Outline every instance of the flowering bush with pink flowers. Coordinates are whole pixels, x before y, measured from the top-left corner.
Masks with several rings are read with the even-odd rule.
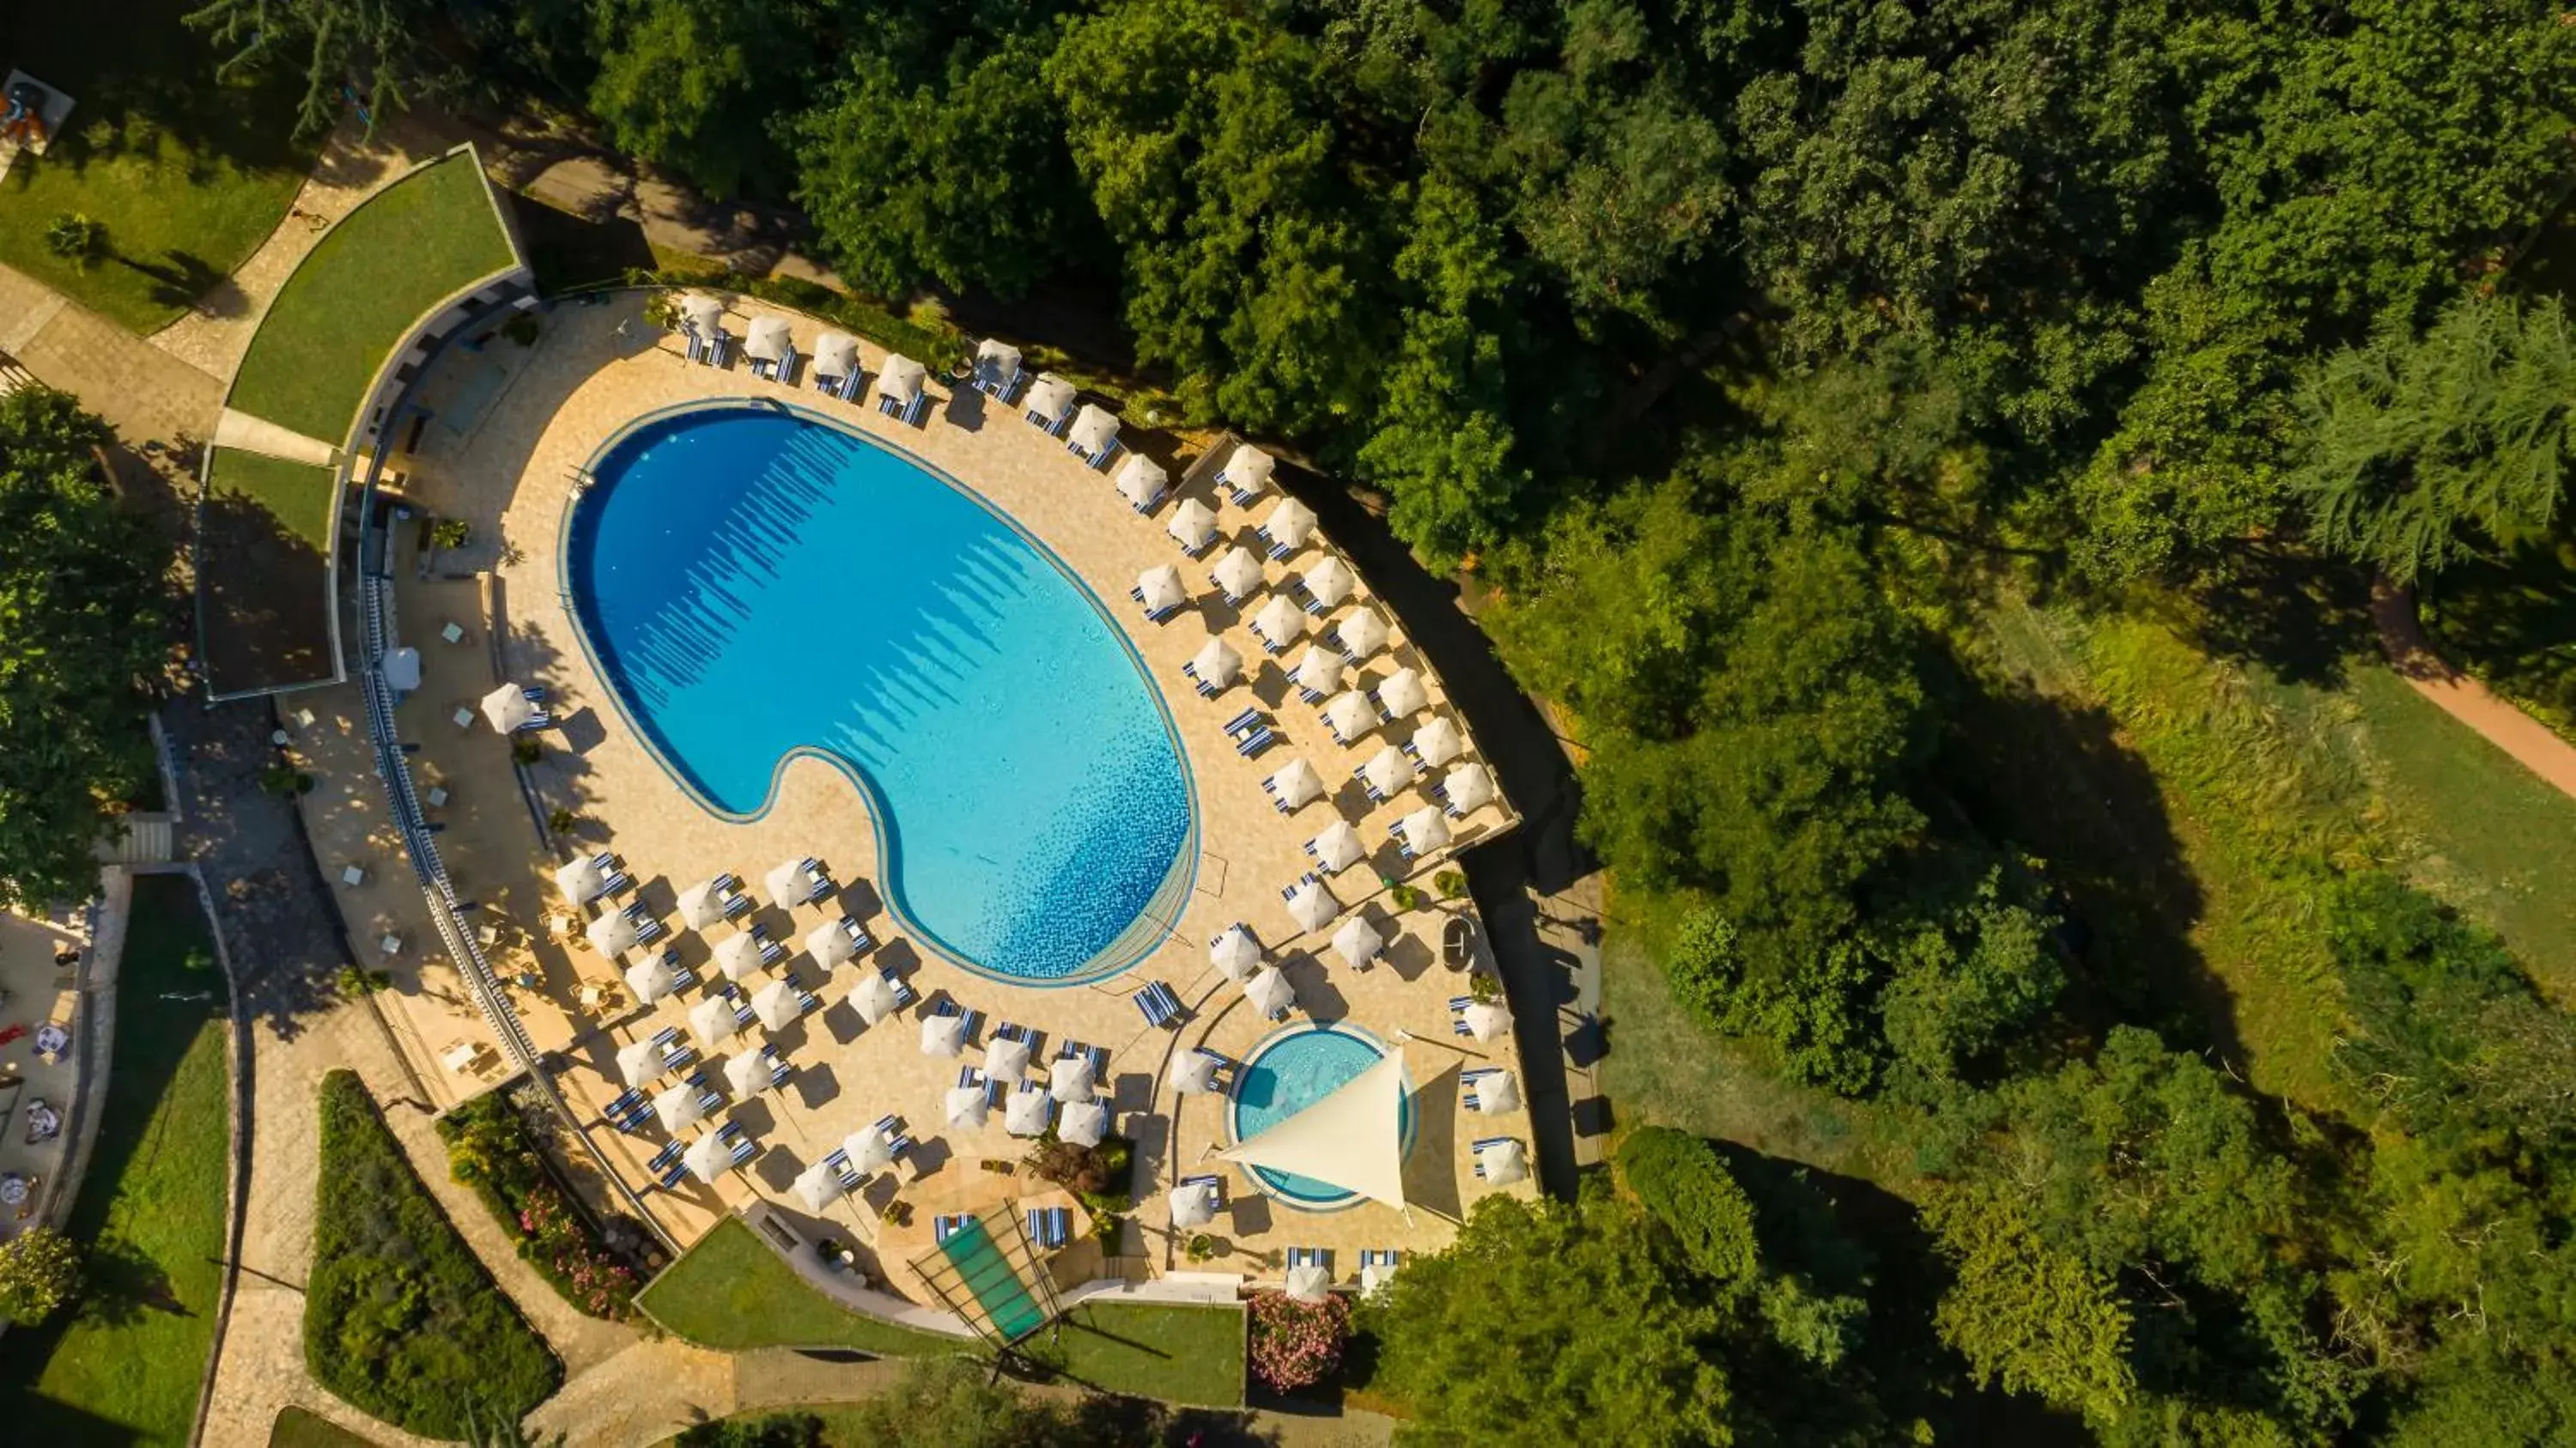
[[[1271,1389],[1285,1393],[1319,1382],[1337,1369],[1352,1329],[1348,1302],[1336,1293],[1313,1305],[1297,1301],[1280,1292],[1261,1292],[1251,1301],[1250,1362],[1253,1372]]]
[[[616,1322],[628,1318],[639,1283],[637,1273],[611,1254],[589,1220],[552,1179],[510,1103],[498,1093],[465,1104],[439,1123],[447,1141],[452,1175],[475,1188],[497,1220],[512,1231],[520,1254],[567,1300],[584,1313]]]

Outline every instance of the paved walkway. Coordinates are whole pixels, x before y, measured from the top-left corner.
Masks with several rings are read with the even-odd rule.
[[[22,364],[38,381],[78,396],[86,408],[106,418],[128,445],[144,451],[152,445],[181,450],[212,435],[224,388],[218,378],[168,353],[18,271],[0,265],[0,352]]]
[[[2576,798],[2576,747],[2510,702],[2489,691],[2481,682],[2454,669],[2433,650],[2417,618],[2413,595],[2383,579],[2374,580],[2371,609],[2383,645],[2398,673],[2418,692],[2562,792]]]
[[[333,445],[225,406],[222,410],[212,441],[220,446],[241,449],[289,460],[329,467],[337,453]]]

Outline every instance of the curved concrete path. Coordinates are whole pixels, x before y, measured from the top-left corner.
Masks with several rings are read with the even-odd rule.
[[[2373,581],[2371,611],[2384,648],[2397,672],[2419,693],[2562,792],[2576,798],[2576,747],[2515,705],[2493,693],[2479,681],[2455,669],[2434,651],[2420,625],[2412,594],[2380,576]]]

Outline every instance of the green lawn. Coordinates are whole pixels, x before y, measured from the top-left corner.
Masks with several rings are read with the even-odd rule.
[[[844,1309],[807,1284],[741,1220],[729,1216],[656,1278],[637,1299],[637,1305],[672,1334],[701,1346],[734,1352],[764,1347],[843,1348],[890,1356],[973,1350],[972,1341],[918,1332]]]
[[[1234,1407],[1243,1403],[1246,1365],[1246,1314],[1230,1308],[1136,1303],[1084,1303],[1068,1314],[1054,1343],[1048,1344],[1044,1334],[1028,1344],[1069,1380],[1090,1389],[1195,1406]]]
[[[469,153],[438,160],[384,190],[342,220],[291,276],[267,314],[234,380],[229,406],[335,445],[344,439],[374,374],[410,327],[443,298],[513,264],[516,257],[488,196],[477,161]]]
[[[299,1407],[289,1406],[280,1412],[272,1427],[268,1448],[377,1448],[373,1441],[347,1431],[327,1420]]]
[[[303,1333],[307,1366],[319,1384],[371,1416],[427,1437],[459,1438],[472,1423],[515,1422],[560,1386],[562,1367],[469,1249],[415,1173],[356,1073],[344,1070],[326,1075],[321,1086],[321,1160],[316,1205],[314,1262],[307,1281]]]
[[[120,978],[113,1056],[96,1148],[67,1230],[89,1250],[89,1292],[77,1309],[45,1325],[0,1337],[0,1397],[13,1441],[184,1446],[189,1440],[219,1301],[228,1188],[229,1102],[220,980],[194,888],[183,876],[140,877]]]
[[[284,535],[310,547],[317,556],[327,557],[330,545],[331,521],[337,477],[337,470],[235,449],[214,448],[209,471],[209,488],[214,495],[245,500],[265,511]]]
[[[195,0],[132,0],[107,14],[75,4],[13,4],[0,51],[0,68],[18,67],[73,96],[76,105],[47,156],[21,156],[0,183],[0,259],[141,333],[175,320],[252,254],[284,217],[309,168],[314,147],[290,138],[300,82],[288,66],[258,85],[220,85],[214,79],[217,51],[179,22]],[[55,216],[83,213],[104,224],[110,253],[81,269],[48,250],[44,233]]]

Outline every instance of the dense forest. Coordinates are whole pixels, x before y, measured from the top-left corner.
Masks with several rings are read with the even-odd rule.
[[[366,76],[380,108],[408,96],[555,108],[712,193],[794,206],[844,279],[883,298],[1081,288],[1114,297],[1136,359],[1188,415],[1262,435],[1386,499],[1391,527],[1431,566],[1472,571],[1505,663],[1575,720],[1585,752],[1583,828],[1681,1000],[1793,1081],[1916,1113],[1935,1304],[1918,1324],[1874,1319],[1832,1234],[1745,1189],[1706,1142],[1642,1130],[1574,1207],[1481,1212],[1452,1258],[1411,1268],[1376,1316],[1378,1379],[1429,1437],[1494,1442],[1886,1442],[1946,1434],[1971,1383],[2034,1399],[2104,1443],[2563,1443],[2576,1434],[2576,1036],[2500,941],[2366,859],[2321,859],[2281,875],[2283,898],[2330,943],[2336,1103],[2260,1096],[2176,1031],[2175,1009],[2073,919],[2056,870],[1960,788],[1958,621],[2004,591],[2113,614],[2265,589],[2284,558],[2416,584],[2561,530],[2576,356],[2562,304],[2515,270],[2576,179],[2576,16],[2493,0],[2023,0],[1428,0],[541,0],[213,0],[195,18],[250,64],[308,72],[315,124],[336,116],[342,76]]]

